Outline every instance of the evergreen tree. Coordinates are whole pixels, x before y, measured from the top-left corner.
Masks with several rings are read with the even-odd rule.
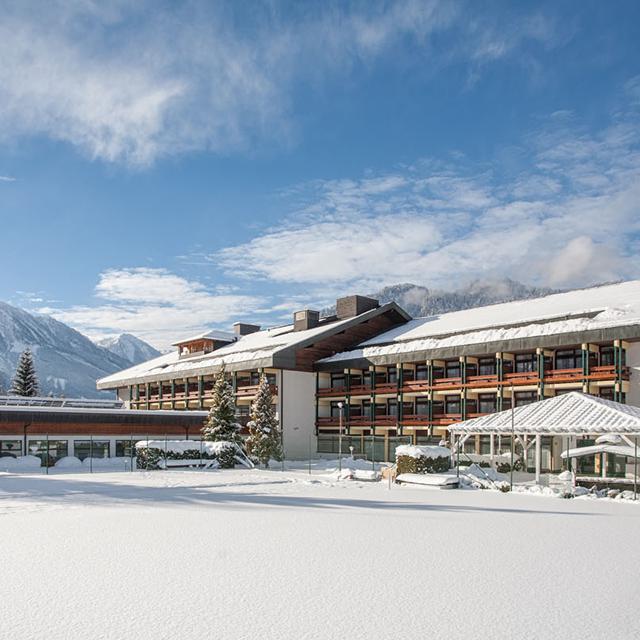
[[[250,434],[247,440],[247,447],[249,454],[267,467],[270,459],[282,460],[283,456],[281,434],[273,405],[273,396],[266,375],[262,375],[260,381],[258,392],[256,397],[252,403],[248,425]]]
[[[39,386],[32,354],[28,347],[20,356],[10,392],[11,394],[21,396],[30,397],[37,396],[39,392]]]
[[[207,419],[201,431],[205,441],[226,441],[235,443],[242,446],[243,442],[239,432],[240,426],[237,422],[235,415],[235,401],[232,387],[226,376],[224,365],[216,375],[213,391],[212,405]]]

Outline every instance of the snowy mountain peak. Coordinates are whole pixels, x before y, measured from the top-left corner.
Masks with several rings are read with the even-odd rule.
[[[97,345],[111,352],[128,361],[132,366],[154,358],[162,354],[159,351],[144,341],[129,333],[125,333],[96,341]]]
[[[45,396],[50,392],[57,396],[63,394],[68,397],[105,397],[94,388],[96,379],[130,366],[129,361],[108,350],[96,345],[85,336],[68,326],[48,316],[35,315],[6,303],[0,301],[0,387],[6,391],[14,375],[18,359],[22,351],[28,347],[33,352],[35,366],[40,385],[40,393]]]

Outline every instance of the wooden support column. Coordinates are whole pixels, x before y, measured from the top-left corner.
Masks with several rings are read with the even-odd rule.
[[[158,396],[160,404],[162,402],[163,394],[163,390],[162,385],[163,385],[162,381],[158,381]]]
[[[145,383],[145,393],[146,409],[149,410],[150,406],[150,402],[149,398],[150,394],[150,383],[146,382],[148,383]]]
[[[495,356],[496,360],[496,371],[498,383],[496,401],[496,408],[497,412],[503,411],[503,386],[502,384],[504,372],[503,371],[503,364],[502,355],[499,351]]]
[[[204,397],[203,399],[204,391],[204,376],[200,375],[198,378],[198,388],[199,404],[199,408],[203,410],[204,404]]]
[[[370,417],[371,423],[371,432],[374,437],[372,440],[372,445],[375,449],[375,419],[376,411],[375,402],[376,398],[375,387],[375,366],[369,366],[370,383],[371,387],[370,400],[370,409],[371,413]]]
[[[543,400],[544,398],[544,350],[541,348],[536,348],[536,357],[538,374],[537,397],[538,401]]]

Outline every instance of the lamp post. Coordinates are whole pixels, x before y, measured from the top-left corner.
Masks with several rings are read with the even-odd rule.
[[[343,402],[338,402],[339,414],[339,472],[343,471],[342,470],[342,442],[343,420]]]

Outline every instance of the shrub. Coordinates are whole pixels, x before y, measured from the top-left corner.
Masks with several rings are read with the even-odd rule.
[[[450,450],[444,447],[432,446],[419,446],[403,445],[396,448],[396,462],[398,474],[409,473],[416,473],[420,474],[429,473],[437,473],[447,471],[450,467],[450,458],[451,454]]]
[[[199,442],[193,441],[142,441],[136,444],[136,452],[137,468],[151,470],[159,469],[161,460],[172,460],[217,460],[221,468],[231,468],[235,466],[238,449],[236,444],[224,441],[216,442],[203,442],[201,450]]]

